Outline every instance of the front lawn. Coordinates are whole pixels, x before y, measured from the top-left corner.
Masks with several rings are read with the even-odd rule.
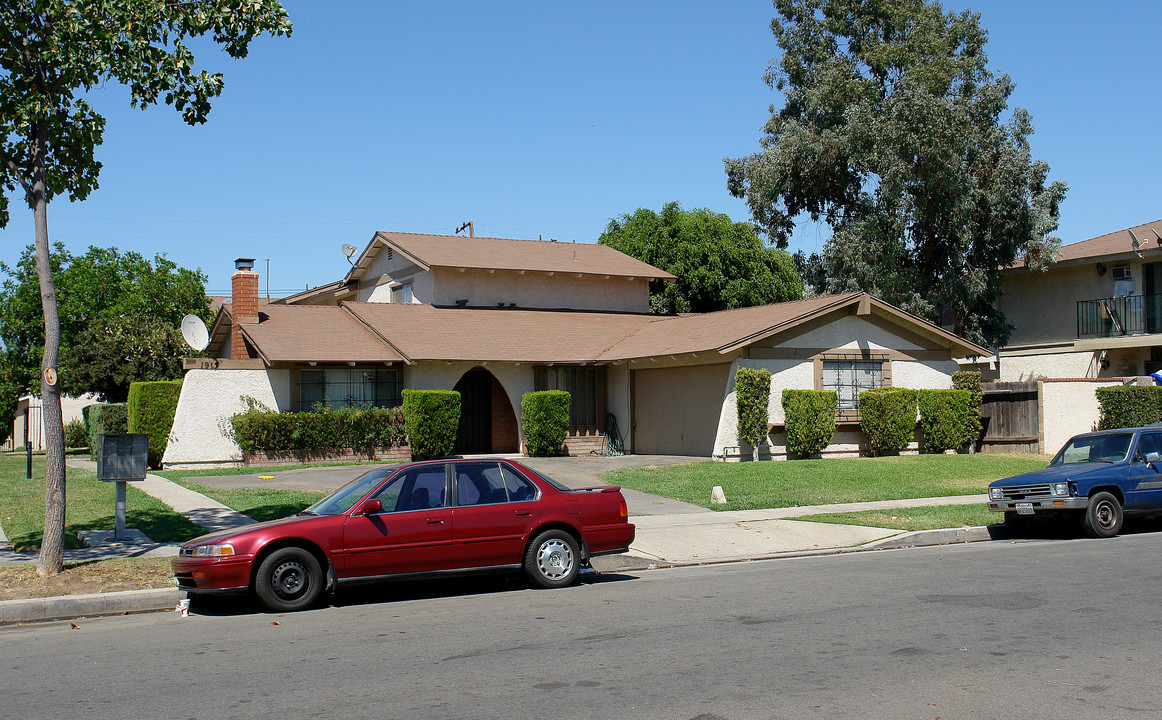
[[[43,455],[33,457],[32,480],[25,479],[26,461],[24,455],[0,454],[0,524],[15,550],[22,552],[38,551],[41,543],[45,509],[45,461]],[[65,540],[67,549],[84,547],[76,533],[80,531],[115,529],[116,483],[97,481],[95,472],[74,468],[66,468],[66,527]],[[179,542],[204,534],[206,530],[176,512],[160,501],[140,491],[130,481],[127,485],[126,502],[126,527],[139,529],[156,542]]]
[[[951,528],[966,526],[984,526],[1004,521],[1001,514],[988,511],[983,502],[970,505],[952,505],[842,513],[819,514],[801,517],[795,519],[816,522],[877,527],[910,531]]]
[[[191,490],[205,495],[257,521],[276,519],[292,515],[313,504],[326,495],[329,491],[259,488],[213,488],[196,483],[189,479],[204,475],[218,475],[255,474],[256,468],[230,468],[226,469],[185,471],[167,471],[154,473]],[[311,465],[273,467],[271,471],[283,471],[313,466]]]
[[[1028,455],[975,454],[971,455],[911,455],[891,457],[726,463],[707,461],[673,466],[619,469],[607,472],[602,478],[609,483],[718,510],[759,509],[880,500],[934,497],[984,493],[990,481],[1044,467],[1049,457]],[[714,505],[710,503],[712,487],[722,485],[727,501],[727,505]]]

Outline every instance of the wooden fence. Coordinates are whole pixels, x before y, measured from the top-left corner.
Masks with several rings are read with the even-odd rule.
[[[981,412],[984,435],[981,445],[981,452],[1019,452],[1038,453],[1040,429],[1038,382],[982,382],[983,399]]]

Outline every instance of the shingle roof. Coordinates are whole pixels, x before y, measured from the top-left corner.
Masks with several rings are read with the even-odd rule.
[[[1121,255],[1130,256],[1136,251],[1133,245],[1135,235],[1139,243],[1138,252],[1154,251],[1155,256],[1162,247],[1162,219],[1105,234],[1097,237],[1060,247],[1055,256],[1056,262],[1061,263]],[[1019,259],[1013,267],[1024,267],[1024,259]]]
[[[261,311],[259,324],[243,326],[245,334],[268,362],[376,362],[424,360],[560,363],[603,362],[702,352],[725,353],[832,312],[849,312],[856,306],[873,308],[877,314],[948,347],[954,356],[987,355],[987,350],[859,292],[714,313],[673,316],[509,309],[440,308],[419,304],[343,302],[340,306],[268,306]]]
[[[351,273],[351,277],[359,277],[385,245],[389,245],[426,268],[441,267],[530,271],[675,280],[673,275],[607,246],[595,244],[480,237],[449,236],[391,232],[377,232],[372,242],[359,257]]]

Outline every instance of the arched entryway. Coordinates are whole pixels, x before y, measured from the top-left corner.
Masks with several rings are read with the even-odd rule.
[[[507,395],[500,383],[489,371],[482,367],[475,367],[464,374],[453,388],[461,394],[461,412],[455,448],[455,454],[508,453],[517,452],[519,442],[515,414]]]

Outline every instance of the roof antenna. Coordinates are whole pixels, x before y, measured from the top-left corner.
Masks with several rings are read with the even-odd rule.
[[[469,237],[474,237],[474,225],[473,221],[467,221],[455,230],[454,234],[458,234],[466,228],[469,230]]]

